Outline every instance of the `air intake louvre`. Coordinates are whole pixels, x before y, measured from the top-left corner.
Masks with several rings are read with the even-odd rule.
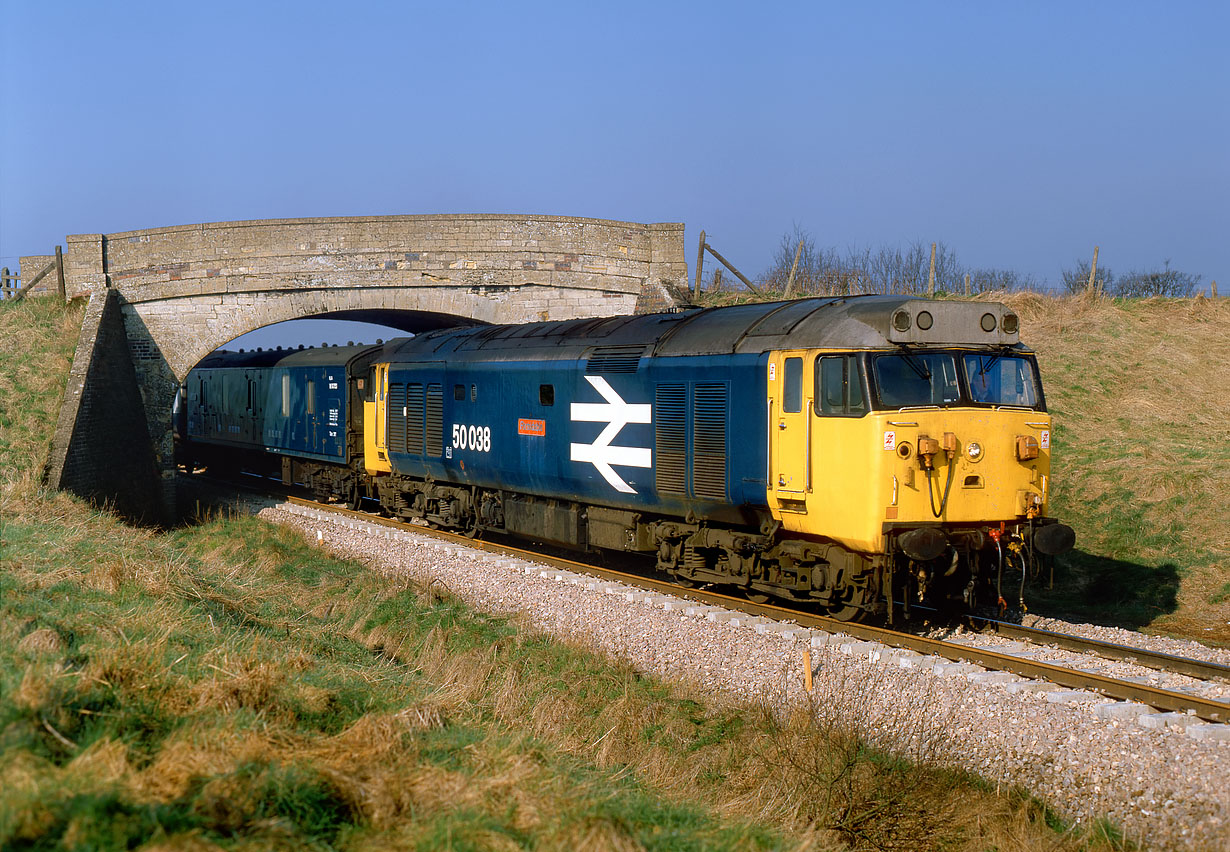
[[[406,438],[407,452],[420,456],[423,452],[424,422],[424,387],[422,383],[410,383],[407,387],[407,400],[406,404],[408,413],[406,431]]]
[[[663,384],[656,387],[655,402],[655,487],[659,494],[686,496],[686,395],[685,386],[681,384]]]
[[[426,402],[426,445],[424,455],[430,457],[440,457],[443,453],[443,422],[442,418],[443,400],[442,384],[434,383],[427,385]]]
[[[693,405],[693,445],[692,474],[694,496],[719,500],[726,500],[727,434],[727,386],[723,384],[698,384],[694,386]]]
[[[407,419],[405,415],[406,403],[406,387],[404,383],[396,383],[390,382],[388,388],[387,421],[387,429],[386,444],[389,452],[405,453],[407,449],[406,444],[406,435]]]
[[[644,347],[639,345],[632,346],[611,346],[595,348],[590,355],[586,367],[586,372],[591,374],[600,373],[636,373]]]

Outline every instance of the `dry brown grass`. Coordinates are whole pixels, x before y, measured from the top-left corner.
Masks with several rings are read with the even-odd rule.
[[[1022,316],[1022,337],[1037,350],[1051,408],[1064,436],[1054,459],[1054,477],[1063,485],[1081,549],[1149,567],[1175,564],[1180,578],[1175,612],[1157,612],[1149,629],[1230,643],[1230,477],[1230,362],[1225,335],[1230,325],[1230,301],[1198,299],[1110,300],[1085,296],[1051,300],[1027,293],[1006,298]]]

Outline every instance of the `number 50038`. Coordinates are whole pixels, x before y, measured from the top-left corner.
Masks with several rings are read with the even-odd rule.
[[[480,452],[489,452],[491,448],[491,427],[452,424],[452,446],[457,449],[463,450],[467,449]]]

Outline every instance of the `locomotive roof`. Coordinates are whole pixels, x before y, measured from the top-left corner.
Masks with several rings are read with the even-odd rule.
[[[758,353],[778,349],[827,348],[876,349],[900,346],[984,345],[1020,347],[1015,315],[1004,304],[989,302],[936,301],[907,296],[870,296],[806,299],[692,310],[670,313],[445,329],[387,343],[382,357],[389,360],[445,359],[451,357],[487,360],[519,359],[531,352],[540,358],[574,358],[589,349],[611,356],[641,354],[660,356]],[[1010,317],[1011,332],[1004,330],[1004,318]]]
[[[381,347],[373,345],[357,345],[353,346],[327,346],[296,349],[267,349],[240,351],[216,350],[200,361],[194,369],[249,367],[253,368],[280,367],[329,366],[340,364],[346,364],[365,353],[376,353]]]

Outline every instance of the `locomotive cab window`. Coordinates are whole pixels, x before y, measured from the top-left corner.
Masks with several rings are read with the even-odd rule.
[[[785,359],[783,372],[782,409],[784,413],[798,413],[802,410],[803,360],[800,356]]]
[[[539,394],[540,404],[544,406],[553,406],[555,397],[553,385],[545,384],[539,386]]]
[[[878,356],[874,362],[874,374],[881,403],[888,408],[949,405],[958,402],[960,398],[955,359],[950,352],[904,352],[900,354]]]
[[[881,407],[888,409],[921,406],[974,405],[1007,406],[1042,409],[1043,402],[1033,357],[992,351],[971,352],[903,351],[899,354],[876,356],[873,363],[874,389]]]
[[[1034,407],[1038,406],[1039,396],[1032,361],[1022,357],[985,353],[966,353],[962,359],[972,398],[975,402],[999,405]]]
[[[862,367],[855,356],[822,356],[817,359],[815,373],[815,414],[826,416],[860,416],[866,413],[867,408],[863,386]]]

